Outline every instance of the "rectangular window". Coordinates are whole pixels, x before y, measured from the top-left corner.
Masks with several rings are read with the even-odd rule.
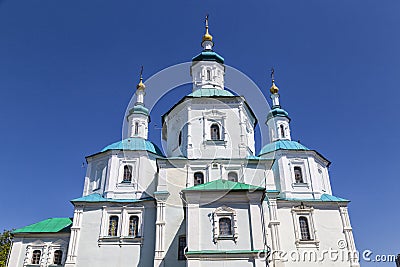
[[[178,260],[186,260],[185,256],[186,242],[186,236],[182,235],[183,236],[179,236],[178,245]]]
[[[109,221],[109,226],[108,235],[114,237],[118,235],[118,223],[119,219],[118,216],[110,216]]]

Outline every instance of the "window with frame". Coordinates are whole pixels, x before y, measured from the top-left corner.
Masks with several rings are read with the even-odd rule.
[[[232,226],[231,219],[229,218],[220,218],[219,221],[219,236],[222,237],[227,237],[232,236]]]
[[[201,172],[197,172],[195,173],[194,174],[194,186],[199,185],[204,183],[204,174]]]
[[[213,238],[215,244],[219,240],[232,240],[236,242],[238,237],[237,218],[236,211],[226,206],[218,207],[214,212],[213,217],[213,225],[214,223],[213,232]]]
[[[186,260],[185,256],[186,242],[186,237],[185,235],[181,235],[180,237],[179,235],[178,244],[178,260]]]
[[[300,205],[292,208],[292,212],[294,228],[295,232],[295,243],[297,247],[319,247],[319,241],[316,235],[316,231],[313,219],[313,208],[306,206],[302,203]]]
[[[112,216],[110,216],[109,219],[108,236],[114,237],[118,236],[118,227],[119,217],[114,215]]]
[[[212,124],[210,128],[210,132],[211,140],[221,140],[220,132],[220,128],[218,124],[217,123],[213,123],[215,124]]]
[[[32,254],[32,259],[31,263],[34,264],[40,264],[41,254],[41,250],[34,250]]]
[[[129,227],[128,236],[133,237],[138,237],[139,223],[139,217],[135,215],[133,215],[129,217]]]
[[[228,175],[228,180],[234,182],[238,182],[238,176],[236,172],[229,172]]]
[[[54,253],[54,259],[53,263],[56,265],[61,265],[62,263],[62,258],[63,254],[62,250],[56,250]]]
[[[130,165],[125,165],[124,167],[123,182],[128,183],[132,181],[132,175],[133,167]]]
[[[295,166],[293,170],[294,170],[294,173],[295,183],[304,183],[302,171],[301,167],[297,166]]]

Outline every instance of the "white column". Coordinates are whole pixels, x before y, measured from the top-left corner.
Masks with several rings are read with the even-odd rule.
[[[75,206],[74,216],[73,220],[73,224],[71,228],[71,234],[70,238],[68,251],[66,260],[65,265],[65,267],[70,267],[75,266],[76,262],[78,244],[79,240],[81,225],[82,225],[83,207],[83,206],[78,205],[80,206]]]
[[[280,254],[281,250],[280,243],[279,228],[280,222],[278,221],[277,214],[277,203],[275,198],[269,198],[269,203],[268,203],[270,219],[268,226],[270,228],[271,232],[271,241],[272,239],[271,247],[272,251],[271,252],[271,257],[273,264],[272,266],[279,267],[284,265],[283,261],[281,259]]]
[[[350,222],[350,219],[348,213],[348,209],[349,208],[341,206],[343,207],[339,207],[342,223],[346,241],[347,247],[350,257],[350,266],[354,267],[358,267],[360,266],[359,262],[358,255],[356,252],[356,250],[352,229]]]
[[[169,195],[169,193],[165,191],[160,192],[160,191],[154,193],[155,197],[157,201],[157,207],[156,230],[155,250],[154,267],[160,267],[164,266],[164,262],[163,261],[165,254],[165,222],[165,209],[166,201]]]

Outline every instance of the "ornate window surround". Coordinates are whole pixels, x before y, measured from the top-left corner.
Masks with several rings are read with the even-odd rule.
[[[310,175],[307,167],[307,159],[297,158],[293,158],[289,159],[289,165],[291,176],[291,183],[293,188],[297,188],[298,187],[302,188],[304,187],[308,188],[309,186]],[[295,174],[294,168],[298,166],[301,170],[302,175],[303,183],[296,183]]]
[[[224,205],[216,209],[213,214],[213,242],[216,243],[220,240],[233,240],[236,244],[238,236],[237,221],[237,215],[235,210],[231,208]],[[220,236],[219,221],[219,220],[223,218],[227,218],[231,220],[232,234],[231,236]]]
[[[295,239],[295,243],[296,247],[307,247],[318,248],[320,242],[317,237],[317,232],[315,227],[313,215],[314,211],[313,207],[305,206],[302,201],[299,206],[292,207],[291,211],[293,220]],[[300,225],[299,218],[303,217],[307,218],[310,235],[310,240],[302,240],[301,238]]]
[[[213,109],[213,110],[205,112],[203,112],[203,140],[205,145],[226,145],[225,132],[225,126],[226,114],[223,112]],[[219,130],[220,140],[212,140],[211,135],[211,130],[210,132],[211,127],[213,124],[217,124],[219,126]]]
[[[136,175],[137,171],[136,168],[137,164],[137,160],[133,160],[121,159],[119,163],[118,177],[117,182],[117,187],[127,187],[125,186],[131,187],[135,185],[136,181]],[[124,181],[124,169],[127,165],[132,167],[132,176],[130,181]]]
[[[135,244],[141,244],[143,240],[144,226],[143,222],[144,214],[144,206],[134,206],[112,207],[103,206],[103,210],[101,226],[98,242],[99,246],[107,244],[112,245]],[[118,227],[117,236],[109,236],[108,234],[109,220],[110,216],[118,216]],[[135,236],[129,236],[129,221],[131,216],[137,216],[139,220],[138,224],[137,235]]]
[[[68,243],[61,239],[51,243],[47,242],[46,243],[41,240],[37,240],[27,245],[25,254],[24,265],[22,266],[60,266],[65,263],[67,251]],[[62,251],[62,264],[58,265],[54,264],[54,253],[57,249]],[[32,264],[33,251],[40,250],[41,254],[39,264]]]

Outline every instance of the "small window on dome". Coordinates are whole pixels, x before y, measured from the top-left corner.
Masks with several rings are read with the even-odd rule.
[[[295,167],[294,168],[294,173],[295,179],[295,183],[304,183],[302,172],[302,171],[301,167],[297,166]]]
[[[285,132],[284,127],[281,123],[280,128],[281,138],[285,138]]]
[[[207,81],[211,81],[211,71],[209,70],[207,70]]]
[[[139,129],[139,123],[137,122],[135,122],[134,135],[138,135]]]
[[[132,171],[133,169],[131,165],[125,165],[124,168],[123,182],[131,182],[132,178]]]

